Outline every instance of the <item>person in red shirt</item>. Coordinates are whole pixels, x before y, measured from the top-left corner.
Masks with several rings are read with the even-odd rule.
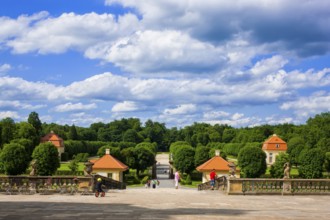
[[[214,190],[215,182],[215,178],[216,180],[217,175],[215,171],[215,169],[213,169],[210,174],[211,188],[211,190]]]

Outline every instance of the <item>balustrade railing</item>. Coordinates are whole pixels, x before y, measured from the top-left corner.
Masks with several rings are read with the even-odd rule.
[[[246,195],[251,194],[280,194],[284,195],[314,194],[321,194],[319,195],[326,194],[324,195],[330,194],[330,179],[262,179],[239,178],[235,179],[229,179],[228,194],[242,194]]]
[[[227,180],[226,176],[222,176],[215,179],[215,184],[214,188],[218,190],[224,190],[222,191],[226,190],[227,186]],[[211,189],[211,182],[209,181],[198,185],[198,189],[199,191],[202,190],[206,190]]]

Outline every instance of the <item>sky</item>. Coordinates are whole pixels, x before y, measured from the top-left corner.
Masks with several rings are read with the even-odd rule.
[[[330,1],[326,0],[210,0],[204,1],[194,0],[0,0],[0,120],[9,116],[17,122],[26,121],[31,112],[37,112],[41,122],[88,127],[93,123],[102,122],[107,123],[124,118],[139,118],[143,124],[148,119],[162,123],[169,127],[183,127],[194,123],[225,124],[235,127],[251,127],[266,124],[280,124],[284,123],[305,124],[307,119],[321,113],[330,111]]]

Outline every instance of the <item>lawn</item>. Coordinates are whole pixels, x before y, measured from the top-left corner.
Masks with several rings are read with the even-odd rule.
[[[60,171],[70,171],[69,164],[68,162],[63,163],[63,161],[60,166],[61,167],[57,169]],[[79,162],[78,165],[78,171],[83,171],[85,166],[83,162]]]

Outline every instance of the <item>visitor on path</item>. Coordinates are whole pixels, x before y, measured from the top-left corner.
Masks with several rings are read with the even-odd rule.
[[[210,174],[211,188],[211,190],[214,190],[215,182],[215,178],[216,180],[217,175],[215,171],[215,169],[213,169]]]
[[[105,196],[105,193],[102,188],[102,179],[100,178],[97,179],[96,188],[95,186],[96,190],[95,195],[97,198],[99,195],[100,193],[102,198],[103,197]]]
[[[157,184],[157,180],[155,179],[153,179],[152,182],[152,188],[154,188],[155,189]]]
[[[176,171],[174,175],[175,187],[177,190],[178,188],[180,179],[180,175],[178,171]]]

